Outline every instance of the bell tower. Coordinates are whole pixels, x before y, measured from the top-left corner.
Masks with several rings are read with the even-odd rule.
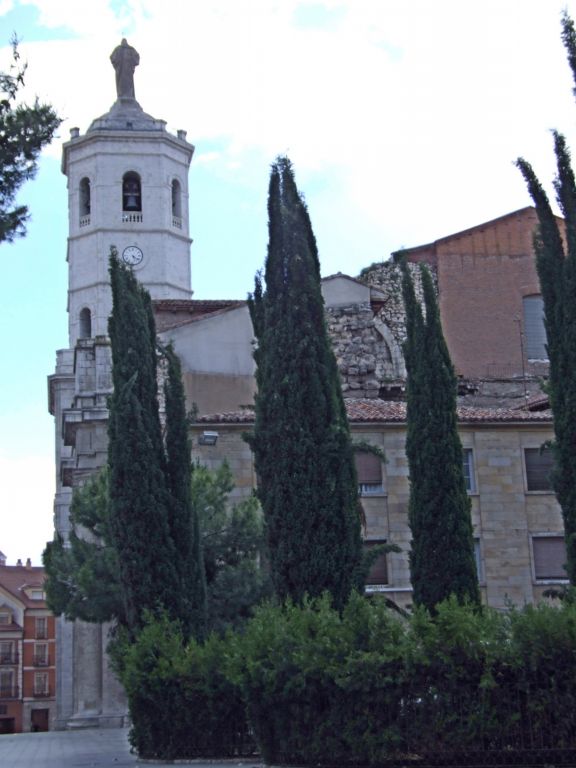
[[[70,507],[73,491],[107,463],[108,398],[112,390],[111,355],[107,326],[112,304],[108,268],[111,245],[155,299],[189,300],[191,296],[190,244],[188,210],[188,171],[194,150],[184,131],[168,134],[165,122],[146,114],[134,96],[134,71],[140,60],[137,51],[124,40],[110,56],[116,77],[117,99],[108,112],[94,120],[84,135],[75,127],[63,148],[62,169],[68,180],[69,233],[67,255],[69,281],[68,288],[69,346],[57,352],[56,372],[49,377],[49,409],[55,418],[56,490],[54,508],[55,531],[66,541],[70,533]],[[124,724],[127,710],[124,693],[111,669],[106,652],[109,626],[59,619],[57,624],[56,727],[106,726]]]
[[[132,267],[138,279],[149,291],[153,299],[191,299],[190,245],[188,213],[188,170],[195,148],[186,141],[186,132],[180,129],[175,136],[167,132],[165,121],[156,119],[144,112],[134,96],[134,69],[140,60],[137,52],[124,39],[110,57],[116,72],[117,100],[106,114],[94,120],[83,136],[77,128],[71,129],[71,138],[63,147],[62,170],[68,180],[69,235],[68,240],[69,287],[68,294],[69,331],[70,347],[79,339],[106,335],[111,303],[108,274],[108,258],[111,244],[117,248],[119,256]]]

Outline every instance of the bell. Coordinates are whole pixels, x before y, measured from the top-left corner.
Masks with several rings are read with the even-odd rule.
[[[129,193],[125,195],[125,199],[124,210],[131,211],[138,211],[139,207],[138,196],[133,193]]]

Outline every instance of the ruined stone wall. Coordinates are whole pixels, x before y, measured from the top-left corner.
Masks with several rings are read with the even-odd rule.
[[[327,307],[327,321],[341,377],[344,396],[348,398],[368,398],[399,399],[404,397],[406,374],[402,352],[402,347],[406,334],[406,325],[401,286],[401,269],[394,261],[373,265],[362,272],[359,279],[374,289],[371,303],[332,307]],[[508,407],[521,406],[529,398],[542,393],[542,380],[547,377],[548,364],[526,363],[523,373],[504,365],[489,365],[493,352],[487,342],[483,351],[484,360],[478,362],[477,369],[485,372],[480,376],[459,376],[459,403],[465,405],[496,407]],[[409,263],[418,301],[423,301],[420,269],[418,265]],[[466,326],[466,335],[482,338],[485,325],[477,309],[475,327]],[[438,294],[438,276],[433,266],[429,267]],[[452,348],[447,337],[451,355]]]
[[[405,314],[402,296],[400,267],[391,261],[376,266],[362,274],[361,279],[378,290],[371,302],[332,307],[327,307],[327,322],[341,377],[344,397],[375,398],[379,396],[393,396],[393,391],[402,388],[406,375],[402,351],[402,347],[406,334]],[[420,270],[416,265],[409,264],[413,276],[417,298],[422,302],[422,292]]]

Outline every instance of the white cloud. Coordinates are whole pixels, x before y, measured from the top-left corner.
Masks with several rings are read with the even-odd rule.
[[[55,486],[53,461],[47,457],[33,455],[15,458],[0,454],[0,487],[2,487],[2,500],[0,549],[7,557],[8,564],[14,564],[19,557],[23,560],[30,556],[34,565],[40,565],[42,552],[46,544],[53,536],[52,508]]]

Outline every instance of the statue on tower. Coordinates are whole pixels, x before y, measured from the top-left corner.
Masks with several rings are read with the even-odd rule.
[[[133,47],[128,44],[126,39],[123,38],[120,45],[116,47],[112,53],[110,58],[116,74],[116,89],[118,98],[130,98],[135,99],[134,76],[134,72],[140,58],[138,53]]]

